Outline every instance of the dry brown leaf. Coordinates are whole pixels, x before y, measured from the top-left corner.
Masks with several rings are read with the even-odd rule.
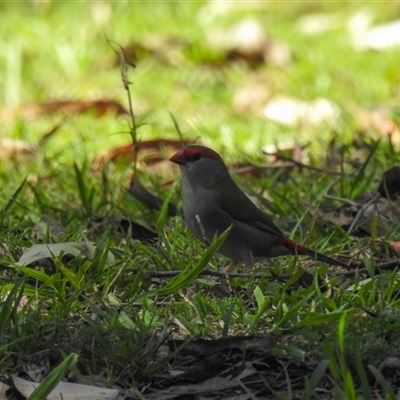
[[[158,61],[165,62],[174,66],[181,67],[187,65],[187,60],[182,50],[189,44],[181,38],[175,36],[171,36],[158,34],[152,34],[140,40],[142,42],[132,42],[123,47],[123,49],[125,60],[129,65],[135,65],[144,59],[150,56],[157,58]],[[114,64],[119,67],[119,59]]]
[[[0,139],[0,160],[3,161],[12,160],[16,161],[20,163],[29,162],[33,162],[36,157],[37,153],[37,149],[32,145],[26,142],[21,140],[8,138]]]
[[[32,230],[32,235],[38,240],[44,240],[48,231],[53,238],[57,240],[63,238],[67,233],[67,229],[63,226],[57,221],[46,215],[43,215],[39,223],[34,226]]]
[[[261,64],[267,63],[279,66],[287,66],[291,61],[292,57],[289,49],[286,44],[268,39],[264,31],[264,28],[258,20],[253,18],[247,18],[229,27],[210,30],[206,35],[207,44],[213,50],[223,54],[226,61],[241,61],[252,67],[255,67]]]
[[[236,174],[240,176],[249,176],[249,175],[256,178],[261,178],[262,174],[262,169],[250,164],[246,163],[235,163],[230,166],[234,168],[235,168]]]
[[[386,243],[390,244],[390,245],[397,254],[400,255],[400,243],[399,241],[395,242],[393,241],[389,241]]]
[[[44,116],[59,113],[66,115],[74,115],[89,112],[94,113],[96,117],[102,117],[109,112],[113,112],[119,115],[129,115],[126,109],[118,102],[111,100],[64,100],[52,101],[35,104],[29,104],[17,109],[1,110],[1,114],[8,115],[8,119],[14,119],[17,117],[21,117],[30,120],[34,120]]]
[[[236,91],[233,98],[233,107],[236,112],[242,113],[250,111],[257,115],[261,114],[263,107],[270,96],[270,90],[266,85],[265,80],[261,77],[256,77],[252,79],[251,78],[249,83],[242,87],[237,90]]]
[[[264,108],[263,113],[265,118],[288,126],[307,125],[334,124],[339,117],[341,112],[339,107],[336,104],[329,100],[324,98],[319,98],[311,102],[302,101],[294,98],[279,96],[270,100]]]
[[[139,161],[144,163],[146,165],[152,165],[164,160],[166,158],[163,152],[164,149],[168,149],[168,152],[177,151],[188,143],[180,140],[158,139],[151,140],[141,141],[137,143],[136,149],[138,153]],[[131,143],[126,145],[117,146],[97,156],[94,163],[95,168],[102,168],[107,162],[118,162],[119,159],[124,159],[133,160],[134,147]]]
[[[393,143],[398,144],[400,143],[400,129],[396,122],[391,119],[390,113],[390,109],[386,107],[380,107],[370,111],[362,108],[357,105],[352,105],[352,113],[354,116],[356,121],[359,125],[361,130],[367,132],[377,132],[384,136],[390,136]]]

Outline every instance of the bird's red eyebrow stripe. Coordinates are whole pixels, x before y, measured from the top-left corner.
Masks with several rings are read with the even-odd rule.
[[[197,154],[201,154],[202,157],[216,160],[220,158],[217,153],[202,150],[193,148],[194,149],[187,149],[183,152],[186,157],[190,158]]]

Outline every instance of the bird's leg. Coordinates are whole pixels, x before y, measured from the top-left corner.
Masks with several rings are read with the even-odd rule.
[[[235,268],[239,262],[237,261],[232,260],[232,261],[226,268],[225,266],[225,271],[228,272],[229,272]]]
[[[207,247],[210,247],[210,242],[207,237],[206,234],[206,232],[203,224],[201,220],[200,215],[196,214],[196,216],[195,216],[200,229],[203,237],[203,240]]]
[[[247,262],[245,262],[245,268],[244,272],[246,273],[250,273],[252,270],[255,260],[254,256],[253,255],[252,251],[250,251],[250,260],[247,260]]]
[[[245,267],[244,271],[245,273],[249,273],[251,272],[253,268],[253,264],[246,264]]]

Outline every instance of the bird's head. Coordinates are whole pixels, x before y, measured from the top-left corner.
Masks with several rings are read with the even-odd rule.
[[[228,171],[221,157],[213,150],[204,146],[194,145],[184,147],[180,150],[169,159],[172,162],[179,165],[183,176],[191,181],[191,183],[201,184],[210,183],[210,179],[217,178],[227,175],[229,175]]]

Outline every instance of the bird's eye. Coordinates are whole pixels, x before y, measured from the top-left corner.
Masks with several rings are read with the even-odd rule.
[[[192,156],[192,160],[194,161],[198,160],[202,157],[201,154],[202,153],[194,153]]]

